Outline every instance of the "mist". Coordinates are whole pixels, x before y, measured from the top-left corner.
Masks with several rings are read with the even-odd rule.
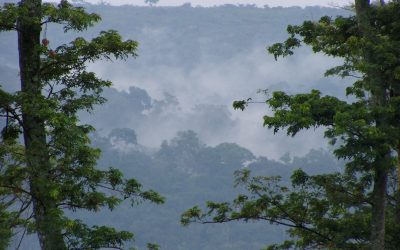
[[[306,20],[317,20],[322,16],[349,15],[345,10],[333,8],[311,7],[272,8],[268,7],[226,5],[217,7],[192,7],[188,4],[178,7],[151,7],[99,5],[85,4],[85,8],[102,16],[102,22],[93,28],[81,33],[64,34],[58,27],[49,25],[46,38],[50,41],[49,48],[54,49],[78,36],[90,39],[103,30],[113,29],[118,30],[123,38],[139,41],[138,56],[124,61],[104,60],[88,65],[88,70],[93,71],[100,77],[113,82],[113,87],[104,90],[103,95],[108,101],[91,112],[79,112],[80,123],[91,124],[97,131],[90,135],[91,145],[103,151],[97,163],[99,170],[114,166],[122,171],[127,178],[136,178],[145,188],[154,189],[166,198],[166,203],[161,207],[145,203],[133,209],[126,203],[112,212],[102,211],[97,213],[81,212],[72,212],[67,215],[83,220],[91,225],[100,224],[114,225],[121,229],[135,232],[137,240],[131,244],[144,250],[147,242],[157,242],[165,249],[195,249],[254,250],[289,238],[283,228],[263,222],[242,224],[238,223],[208,226],[199,225],[183,228],[179,223],[180,216],[186,209],[210,201],[224,201],[235,198],[237,193],[244,190],[233,188],[235,170],[249,168],[254,175],[271,176],[282,176],[283,183],[289,185],[290,176],[295,169],[301,168],[311,174],[339,171],[343,170],[343,162],[337,161],[323,136],[323,127],[300,132],[293,138],[286,135],[285,131],[274,132],[263,126],[263,116],[272,114],[265,102],[273,92],[282,90],[290,94],[303,93],[317,88],[324,95],[332,95],[348,101],[343,90],[351,80],[323,77],[326,70],[343,62],[320,54],[314,54],[309,47],[298,48],[293,56],[276,60],[265,51],[267,46],[283,41],[287,36],[285,29],[288,24],[299,24]],[[12,92],[19,90],[17,36],[9,33],[0,33],[2,89]],[[22,249],[39,249],[35,235],[24,239]],[[232,104],[235,100],[248,100],[254,101],[243,111],[233,109]],[[17,247],[19,243],[16,239],[12,244]],[[6,126],[4,118],[0,125]]]
[[[294,6],[321,6],[344,5],[348,5],[350,1],[346,0],[289,0],[228,0],[193,0],[189,1],[185,0],[162,0],[156,5],[161,6],[179,6],[185,3],[190,3],[194,6],[204,6],[209,7],[227,4],[245,5],[248,4],[255,5],[261,7],[267,5],[272,7],[281,6],[285,7]],[[134,5],[145,5],[144,1],[140,0],[110,0],[105,2],[114,5],[123,5],[127,4]],[[94,4],[102,2],[97,0],[87,0],[85,1]]]
[[[264,28],[256,19],[245,22],[246,16],[238,16],[240,24],[235,33],[231,28],[230,19],[218,19],[214,14],[219,11],[223,13],[233,7],[209,9],[209,13],[215,19],[206,24],[188,19],[187,13],[181,13],[180,17],[172,20],[166,19],[165,15],[173,10],[154,10],[150,13],[158,14],[163,13],[159,20],[150,19],[137,28],[137,33],[133,35],[139,39],[139,57],[124,62],[98,63],[91,65],[90,69],[96,72],[103,78],[111,80],[118,91],[129,93],[131,87],[144,89],[150,99],[149,107],[144,110],[128,109],[118,111],[124,113],[125,119],[122,124],[105,124],[101,120],[106,114],[101,111],[113,105],[114,100],[97,109],[92,117],[85,117],[85,121],[94,122],[99,130],[106,133],[116,126],[124,126],[137,130],[139,143],[149,147],[158,147],[162,141],[172,139],[179,130],[194,130],[204,142],[210,145],[216,145],[223,142],[233,142],[248,148],[255,154],[277,159],[286,152],[296,155],[303,155],[313,148],[326,148],[327,144],[320,129],[299,133],[295,138],[287,137],[283,131],[274,135],[272,131],[263,127],[263,116],[270,112],[264,103],[256,103],[248,106],[245,111],[233,110],[232,101],[250,98],[256,102],[264,102],[273,91],[282,90],[292,93],[304,92],[313,89],[320,89],[323,94],[345,97],[339,90],[348,83],[341,79],[324,77],[324,72],[331,67],[340,64],[338,60],[327,57],[321,54],[314,54],[306,47],[298,49],[294,56],[275,61],[272,55],[267,54],[266,47],[286,36],[283,28],[279,33],[267,32],[263,33],[263,29],[276,25],[285,27],[287,23],[284,19],[275,19],[266,23]],[[323,11],[319,8],[305,10],[291,9],[299,12],[298,16],[310,17],[310,12],[315,18]],[[268,18],[266,14],[253,7],[241,8],[245,11],[257,13],[260,19]],[[198,15],[207,9],[198,9]],[[181,24],[173,23],[180,18]],[[186,7],[175,8],[176,12]],[[196,8],[188,8],[189,13]],[[267,90],[260,94],[258,90]]]

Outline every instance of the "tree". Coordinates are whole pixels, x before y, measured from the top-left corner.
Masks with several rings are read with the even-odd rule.
[[[268,249],[310,248],[353,249],[396,249],[400,244],[397,238],[399,231],[399,220],[400,134],[400,38],[400,1],[372,3],[368,0],[356,0],[354,6],[355,16],[330,18],[326,16],[321,18],[318,22],[306,21],[301,25],[288,27],[289,38],[285,42],[272,45],[267,50],[276,57],[292,55],[294,49],[303,43],[311,46],[315,53],[323,53],[329,56],[343,58],[343,64],[326,71],[326,76],[335,75],[343,77],[353,77],[357,79],[352,85],[346,89],[346,94],[354,97],[355,101],[347,102],[331,96],[322,96],[318,89],[306,94],[289,95],[281,91],[275,92],[265,103],[274,111],[272,116],[264,115],[264,125],[276,132],[284,128],[289,136],[295,136],[299,131],[313,127],[325,127],[325,137],[335,146],[334,154],[340,159],[345,159],[347,163],[344,172],[312,176],[299,169],[292,174],[292,187],[280,186],[278,177],[251,177],[248,171],[238,172],[236,183],[246,185],[249,195],[240,195],[231,203],[207,203],[208,210],[204,213],[198,206],[186,211],[182,216],[182,224],[188,224],[192,222],[218,223],[236,220],[265,220],[290,227],[289,234],[293,238],[279,246],[272,246]],[[243,110],[252,100],[234,101],[234,107]]]
[[[116,128],[118,129],[114,129],[109,133],[108,138],[111,139],[121,140],[127,143],[133,144],[137,144],[137,137],[136,133],[133,129],[125,128]]]
[[[145,3],[150,5],[151,6],[156,4],[160,1],[158,0],[145,0]]]
[[[22,0],[18,4],[6,3],[0,9],[0,31],[17,31],[21,87],[20,91],[12,94],[0,89],[0,116],[6,119],[0,143],[0,158],[1,166],[0,187],[1,199],[0,206],[1,242],[5,248],[18,227],[37,234],[42,249],[98,249],[104,247],[121,248],[125,241],[132,239],[133,234],[103,226],[89,227],[81,221],[68,218],[63,212],[67,210],[75,211],[79,209],[97,211],[103,207],[113,209],[124,200],[129,199],[133,203],[145,200],[162,204],[163,198],[153,191],[142,191],[140,183],[133,179],[125,179],[120,171],[114,168],[102,170],[96,168],[96,161],[100,153],[98,149],[91,148],[88,133],[95,129],[89,125],[79,125],[78,110],[92,110],[94,105],[104,103],[105,99],[101,95],[103,89],[110,86],[111,82],[99,78],[92,72],[86,71],[86,64],[101,59],[124,59],[130,56],[136,56],[137,42],[130,40],[124,41],[116,31],[111,30],[101,32],[99,36],[89,40],[79,37],[68,43],[53,48],[45,36],[41,41],[42,27],[50,23],[58,24],[67,32],[71,30],[79,32],[83,31],[100,20],[99,15],[86,13],[82,7],[75,7],[64,0],[57,5],[36,0]],[[18,140],[21,133],[23,138],[23,144]]]

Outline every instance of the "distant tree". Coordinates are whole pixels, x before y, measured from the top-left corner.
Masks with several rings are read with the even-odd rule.
[[[219,157],[218,161],[222,163],[231,167],[241,167],[244,163],[252,160],[256,158],[255,157],[249,150],[245,149],[234,143],[223,143],[216,146],[212,149],[219,155]]]
[[[151,6],[156,4],[160,1],[158,0],[145,0],[145,3],[150,5]]]
[[[83,4],[87,4],[87,2],[83,0],[71,0],[72,3]]]
[[[280,184],[280,178],[260,176],[252,177],[248,170],[238,172],[236,181],[238,185],[244,185],[250,193],[238,196],[232,203],[221,203],[209,202],[207,211],[203,212],[198,206],[185,212],[182,217],[182,223],[186,225],[192,222],[219,223],[237,220],[264,220],[289,227],[289,235],[293,238],[280,245],[271,246],[267,249],[397,249],[400,245],[398,237],[400,218],[400,160],[400,15],[400,1],[372,3],[368,0],[356,0],[354,6],[355,16],[330,18],[322,17],[318,22],[307,21],[297,26],[288,26],[287,30],[290,36],[284,43],[275,44],[267,49],[276,57],[293,55],[293,49],[304,43],[311,46],[315,53],[321,52],[329,56],[342,58],[344,63],[327,71],[325,75],[337,75],[343,77],[353,77],[357,79],[354,84],[346,89],[346,94],[354,96],[354,101],[347,102],[332,96],[322,96],[319,90],[313,90],[309,93],[292,95],[279,91],[274,93],[265,103],[272,109],[273,115],[264,116],[264,125],[276,132],[284,128],[289,136],[295,136],[299,131],[313,127],[325,127],[325,135],[335,147],[334,153],[337,157],[347,161],[345,172],[311,176],[301,170],[295,171],[291,177],[292,187]],[[233,106],[242,110],[252,101],[236,101]]]
[[[283,163],[288,164],[292,161],[292,159],[289,152],[286,152],[285,154],[280,157],[280,159]]]
[[[137,137],[136,133],[133,129],[125,128],[117,128],[119,129],[114,129],[110,132],[108,137],[111,139],[113,138],[124,141],[128,143],[135,144],[137,144]]]
[[[18,35],[18,45],[21,87],[18,92],[10,93],[0,89],[0,115],[6,122],[1,134],[0,149],[0,248],[5,249],[12,236],[22,228],[25,232],[37,234],[41,248],[47,250],[117,248],[122,248],[125,242],[133,237],[132,233],[103,226],[89,226],[79,220],[70,219],[63,212],[67,210],[74,211],[81,209],[95,212],[104,207],[112,209],[124,200],[128,199],[135,203],[143,199],[162,204],[163,198],[153,191],[142,191],[141,186],[135,179],[125,179],[120,171],[116,169],[101,170],[96,168],[96,161],[100,153],[98,149],[91,148],[88,133],[94,130],[90,125],[80,124],[77,114],[79,110],[92,110],[94,105],[104,103],[105,99],[101,95],[103,89],[110,86],[111,82],[99,78],[92,72],[86,71],[86,64],[101,59],[124,59],[130,56],[136,56],[137,42],[131,40],[123,41],[115,30],[104,31],[90,41],[79,37],[69,43],[54,47],[46,37],[41,37],[42,26],[52,23],[60,25],[66,31],[83,31],[100,20],[99,15],[86,13],[83,8],[73,6],[64,0],[57,5],[36,0],[23,0],[16,4],[5,4],[0,7],[0,31],[16,31]],[[21,134],[23,139],[23,144],[18,140]]]
[[[162,152],[164,148],[169,148],[169,150],[173,150],[179,152],[191,152],[195,153],[200,151],[205,145],[199,140],[198,136],[194,131],[190,130],[186,131],[180,131],[178,132],[176,137],[171,140],[169,144],[163,143],[164,146],[162,146],[160,151]]]

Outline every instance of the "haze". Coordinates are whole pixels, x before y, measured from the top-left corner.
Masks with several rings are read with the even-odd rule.
[[[42,37],[49,40],[49,48],[53,50],[79,36],[90,39],[103,30],[118,30],[124,39],[132,39],[139,42],[138,57],[122,61],[98,61],[89,65],[89,69],[103,79],[113,81],[113,87],[105,89],[102,94],[108,101],[90,113],[80,112],[79,119],[81,124],[91,124],[98,132],[91,134],[92,145],[103,152],[98,164],[100,169],[107,169],[111,166],[119,169],[129,178],[133,177],[149,189],[159,191],[168,201],[161,207],[155,207],[150,204],[142,204],[132,210],[128,201],[111,214],[102,210],[94,214],[83,212],[73,213],[73,217],[91,225],[112,225],[120,229],[135,232],[135,241],[132,246],[138,249],[146,249],[147,242],[155,242],[167,250],[202,250],[207,249],[230,250],[254,250],[289,239],[283,229],[267,223],[237,223],[211,226],[195,225],[188,228],[178,225],[181,213],[192,206],[206,204],[206,201],[224,201],[233,199],[241,189],[233,189],[234,171],[245,168],[250,169],[254,175],[271,176],[282,176],[285,186],[294,169],[301,168],[309,174],[316,174],[329,171],[341,171],[342,167],[331,155],[321,128],[301,132],[293,138],[280,131],[276,134],[263,126],[263,116],[271,114],[271,110],[262,102],[271,96],[271,92],[282,90],[288,93],[307,93],[312,89],[319,89],[323,95],[333,95],[345,100],[344,91],[349,82],[340,79],[323,77],[325,70],[341,64],[337,59],[329,58],[322,54],[313,54],[310,48],[305,46],[296,50],[293,56],[276,60],[266,52],[266,47],[287,38],[286,28],[288,24],[298,24],[306,20],[318,20],[323,16],[345,16],[352,13],[341,8],[310,7],[306,8],[265,8],[261,6],[328,4],[328,1],[254,1],[261,7],[228,5],[212,8],[194,8],[200,3],[204,6],[231,3],[247,4],[251,1],[191,1],[191,7],[183,4],[185,0],[177,1],[160,0],[158,5],[180,5],[180,7],[145,7],[144,0],[130,1],[105,0],[114,4],[131,3],[139,6],[86,5],[88,12],[98,13],[103,19],[99,24],[81,33],[65,33],[57,25],[50,25],[42,33]],[[10,32],[0,32],[0,65],[1,87],[11,92],[18,91],[19,79],[17,36]],[[40,250],[36,235],[26,237],[21,246],[17,236],[9,249]],[[250,105],[243,111],[233,109],[232,101],[250,98],[256,103]],[[3,117],[0,121],[4,128],[6,122]]]
[[[179,6],[185,3],[191,3],[192,6],[202,6],[207,7],[219,5],[230,4],[236,4],[234,5],[243,4],[254,4],[260,7],[267,5],[271,7],[280,6],[286,7],[291,6],[299,6],[303,7],[308,6],[341,6],[348,5],[352,1],[346,0],[284,0],[228,0],[190,0],[192,1],[184,0],[160,0],[157,6]],[[125,4],[138,5],[145,5],[144,0],[105,0],[104,2],[114,5],[121,5]],[[87,0],[86,2],[94,3],[98,3],[102,2],[101,0]]]

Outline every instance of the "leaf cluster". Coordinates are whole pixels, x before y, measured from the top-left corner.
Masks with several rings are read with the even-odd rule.
[[[245,187],[248,193],[238,195],[232,203],[223,202],[223,203],[208,202],[205,211],[196,206],[182,214],[181,223],[187,225],[192,222],[209,223],[218,223],[241,220],[246,221],[266,221],[270,223],[289,227],[289,233],[294,239],[279,245],[271,246],[267,249],[317,249],[323,248],[338,249],[359,249],[367,245],[369,234],[368,226],[369,220],[368,213],[370,209],[368,197],[365,191],[365,186],[368,182],[362,183],[352,176],[344,176],[339,173],[311,176],[307,175],[303,170],[299,169],[292,174],[292,187],[279,185],[280,177],[251,176],[248,170],[237,172],[236,183]]]

